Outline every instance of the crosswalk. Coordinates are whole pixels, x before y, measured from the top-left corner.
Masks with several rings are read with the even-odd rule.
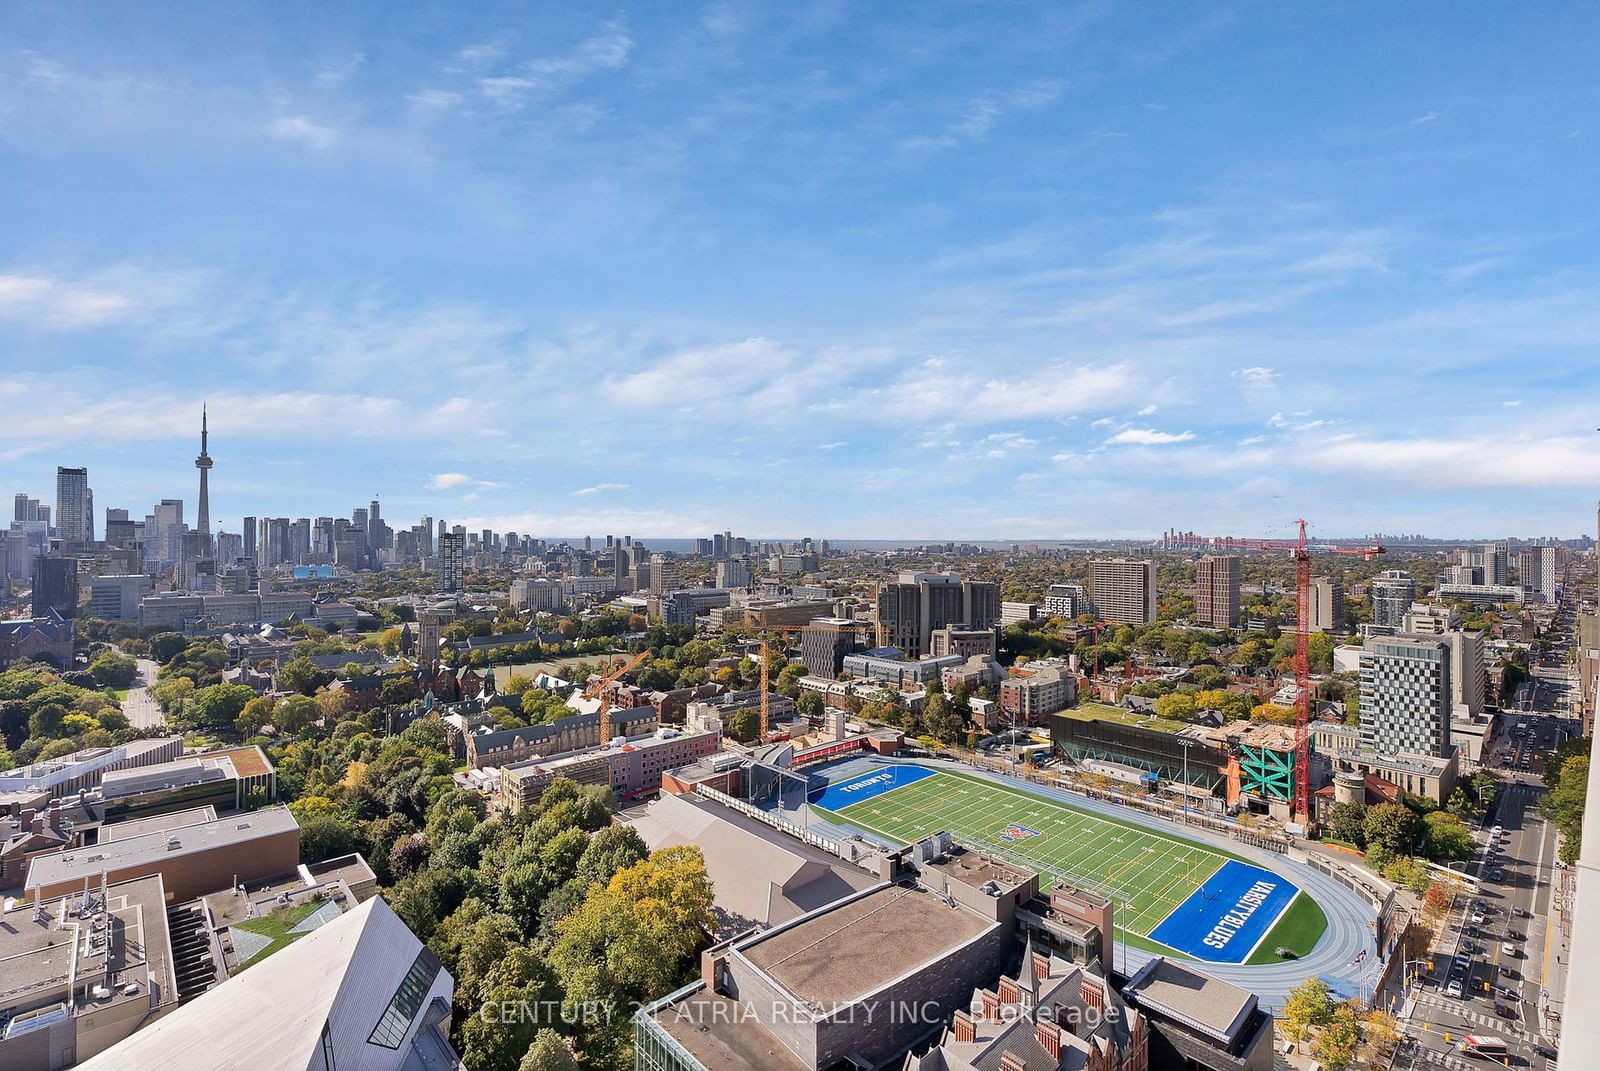
[[[1503,1037],[1524,1037],[1525,1033],[1520,1024],[1481,1012],[1471,1007],[1432,993],[1425,993],[1417,999],[1418,1012],[1416,1016],[1425,1018],[1420,1011],[1425,1008],[1437,1008],[1448,1011],[1459,1018],[1488,1029]],[[1436,1033],[1449,1030],[1423,1021],[1419,1025],[1425,1030]]]

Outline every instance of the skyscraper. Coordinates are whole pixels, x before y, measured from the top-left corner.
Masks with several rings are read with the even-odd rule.
[[[1235,556],[1216,556],[1206,555],[1196,562],[1196,620],[1202,623],[1225,628],[1238,627],[1240,615],[1239,605],[1240,559]]]
[[[1416,583],[1414,578],[1404,570],[1386,570],[1373,579],[1370,588],[1373,604],[1373,621],[1375,625],[1399,629],[1416,596]]]
[[[194,464],[199,471],[199,493],[196,529],[200,534],[200,541],[203,554],[209,553],[212,539],[209,514],[209,497],[208,478],[213,462],[208,453],[208,433],[206,404],[202,405],[202,424],[201,451]]]
[[[253,561],[257,560],[257,517],[248,516],[243,519],[243,556]]]
[[[1091,563],[1092,596],[1096,614],[1105,619],[1122,624],[1147,624],[1155,620],[1156,612],[1156,580],[1154,562],[1119,559],[1098,559]]]
[[[464,580],[465,533],[442,533],[439,539],[439,576],[441,590],[447,592],[461,592]]]
[[[88,515],[92,500],[89,495],[86,468],[57,467],[56,505],[54,514],[57,536],[64,541],[80,544],[89,541],[92,524]]]

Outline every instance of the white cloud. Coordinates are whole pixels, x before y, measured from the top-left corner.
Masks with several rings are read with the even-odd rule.
[[[339,140],[339,134],[335,129],[315,122],[303,116],[280,116],[267,123],[267,131],[270,136],[280,140],[296,142],[318,150],[329,148]]]
[[[628,491],[631,485],[624,483],[604,482],[576,490],[571,493],[575,496],[587,496],[605,493]]]
[[[1158,411],[1158,406],[1154,405],[1148,405],[1137,411],[1136,416],[1146,416],[1154,414]]]
[[[1485,450],[1482,439],[1384,439],[1336,438],[1306,453],[1310,465],[1322,469],[1389,478],[1432,489],[1442,488],[1591,487],[1600,480],[1600,453],[1590,438],[1560,436],[1539,438],[1496,439],[1493,450]]]
[[[0,275],[0,318],[13,318],[33,323],[37,327],[64,329],[89,327],[123,315],[132,309],[135,303],[130,296],[97,288],[96,284],[61,281],[40,276]]]
[[[1244,380],[1247,386],[1260,387],[1269,386],[1279,377],[1277,372],[1274,368],[1259,366],[1253,366],[1234,370],[1232,374]]]
[[[1179,433],[1171,433],[1153,429],[1142,429],[1128,428],[1117,433],[1107,440],[1109,444],[1159,445],[1190,441],[1195,438],[1193,431],[1186,431]]]
[[[818,445],[817,449],[824,450],[834,450],[848,445],[848,440],[841,440]]]
[[[1507,400],[1502,402],[1502,406],[1509,408],[1522,406],[1523,402],[1520,398],[1515,400]]]
[[[473,482],[473,477],[462,473],[441,473],[433,476],[428,485],[429,490],[438,491],[449,490],[469,484]]]

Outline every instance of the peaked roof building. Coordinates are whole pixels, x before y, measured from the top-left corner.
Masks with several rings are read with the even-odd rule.
[[[377,896],[218,986],[78,1066],[93,1071],[138,1067],[163,1068],[204,1067],[222,1071],[297,1071],[337,1067],[342,1071],[427,1071],[458,1068],[459,1061],[447,1039],[454,982],[436,958],[382,899]]]

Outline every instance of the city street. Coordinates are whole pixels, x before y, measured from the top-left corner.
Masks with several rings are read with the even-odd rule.
[[[122,710],[132,726],[138,728],[156,728],[163,723],[163,715],[159,707],[149,695],[149,687],[155,683],[158,664],[150,659],[141,658],[137,660],[139,670],[139,682],[129,690],[122,704]]]
[[[1441,1067],[1460,1069],[1485,1066],[1489,1060],[1461,1052],[1460,1040],[1467,1034],[1497,1036],[1508,1044],[1509,1065],[1537,1070],[1555,1068],[1567,964],[1566,871],[1556,864],[1556,831],[1536,811],[1543,792],[1544,755],[1572,731],[1565,719],[1570,682],[1559,651],[1537,666],[1506,709],[1508,722],[1488,762],[1507,782],[1494,809],[1485,818],[1479,833],[1482,849],[1468,871],[1479,880],[1476,897],[1462,897],[1446,923],[1432,972],[1421,983],[1409,1019],[1401,1025],[1411,1042],[1394,1063],[1396,1068]],[[1462,987],[1459,999],[1446,991],[1456,979]],[[1504,830],[1496,848],[1491,831],[1498,825]]]

